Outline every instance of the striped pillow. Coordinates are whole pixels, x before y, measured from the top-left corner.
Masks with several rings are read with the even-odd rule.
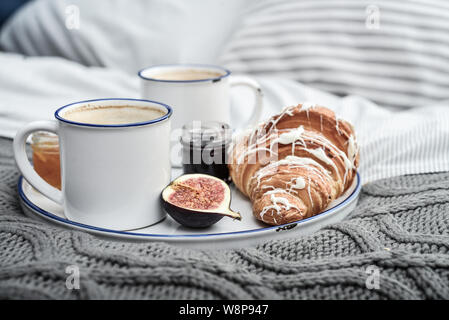
[[[267,1],[245,19],[240,29],[234,34],[220,61],[234,72],[287,77],[338,95],[354,94],[364,96],[383,106],[404,108],[425,105],[449,98],[449,3],[439,0],[408,0],[404,1],[394,0],[381,1],[347,0],[338,1],[326,0],[311,0],[295,1]]]

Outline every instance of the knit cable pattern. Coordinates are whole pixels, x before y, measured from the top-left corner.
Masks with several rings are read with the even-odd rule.
[[[449,173],[440,173],[404,176],[377,181],[364,186],[357,208],[345,221],[329,226],[311,235],[283,240],[271,240],[253,248],[230,250],[204,251],[183,249],[162,243],[109,241],[86,233],[66,229],[24,216],[20,208],[16,187],[19,175],[12,159],[11,140],[0,139],[0,299],[245,299],[449,299]],[[66,266],[76,265],[80,272],[80,288],[71,290],[66,288]],[[367,285],[372,269],[378,270],[378,286],[374,287]]]

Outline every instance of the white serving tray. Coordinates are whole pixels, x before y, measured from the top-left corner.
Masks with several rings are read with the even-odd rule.
[[[214,225],[205,229],[192,229],[181,226],[169,216],[161,222],[145,228],[129,231],[122,231],[105,229],[83,224],[68,220],[64,215],[62,207],[58,204],[47,198],[29,185],[25,179],[20,178],[18,188],[22,208],[27,215],[42,218],[50,222],[59,224],[69,228],[81,230],[112,239],[136,241],[161,241],[183,247],[203,249],[234,248],[252,246],[266,240],[287,238],[310,233],[315,231],[326,225],[340,221],[344,218],[355,208],[361,188],[360,178],[358,174],[350,188],[339,198],[332,202],[326,210],[315,216],[301,221],[278,226],[271,226],[261,223],[253,216],[250,201],[239,192],[235,187],[231,185],[231,208],[241,213],[243,219],[239,221],[225,217]],[[173,169],[173,176],[176,177],[182,173],[180,169]]]

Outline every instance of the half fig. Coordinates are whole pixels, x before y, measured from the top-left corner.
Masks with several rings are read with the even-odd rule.
[[[186,174],[179,177],[172,182],[162,191],[161,198],[162,206],[169,215],[181,225],[194,228],[202,228],[210,226],[214,224],[226,216],[234,219],[241,220],[241,214],[230,210],[231,193],[229,187],[225,181],[210,175],[202,174]]]

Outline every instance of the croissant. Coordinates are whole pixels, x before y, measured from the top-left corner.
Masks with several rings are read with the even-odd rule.
[[[305,103],[301,105],[284,108],[282,112],[237,138],[231,147],[229,157],[229,167],[231,178],[238,189],[251,200],[255,217],[269,225],[279,225],[304,219],[315,215],[323,211],[331,201],[342,195],[353,182],[359,162],[359,154],[353,126],[346,121],[338,118],[330,109],[310,103]]]

